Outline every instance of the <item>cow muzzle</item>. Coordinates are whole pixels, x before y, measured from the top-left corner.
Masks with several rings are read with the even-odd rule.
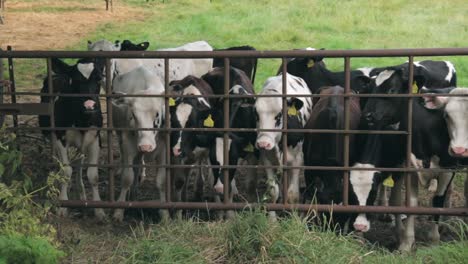
[[[449,150],[449,154],[453,155],[451,156],[462,157],[468,157],[468,149],[463,147],[451,147]]]
[[[148,153],[153,151],[155,147],[149,144],[143,144],[138,146],[139,151],[144,153]]]
[[[182,155],[182,151],[181,148],[175,147],[173,147],[173,153],[175,157],[178,157]]]

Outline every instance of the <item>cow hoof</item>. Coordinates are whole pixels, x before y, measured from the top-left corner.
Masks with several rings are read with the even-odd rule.
[[[114,221],[119,223],[123,222],[124,210],[120,209],[116,209],[113,215],[113,217]]]
[[[57,212],[57,215],[60,217],[67,217],[68,215],[68,210],[69,209],[65,208],[61,207],[63,208],[59,208]]]
[[[107,220],[107,215],[105,213],[103,209],[95,209],[95,215],[96,219],[100,222],[106,222]]]

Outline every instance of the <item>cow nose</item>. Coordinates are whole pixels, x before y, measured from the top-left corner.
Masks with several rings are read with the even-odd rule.
[[[259,141],[258,143],[257,141],[257,147],[260,149],[271,149],[271,144],[268,142],[263,141]]]
[[[148,144],[144,144],[146,145],[139,145],[138,147],[141,152],[151,152],[153,150],[153,146]]]
[[[174,156],[178,157],[179,156],[181,155],[181,149],[179,148],[173,148],[173,152]]]
[[[218,178],[216,183],[214,187],[214,188],[216,192],[216,193],[221,194],[222,194],[224,190],[224,186],[220,179]]]
[[[466,148],[462,147],[452,147],[452,150],[455,154],[460,155],[466,152],[467,150]]]
[[[88,100],[84,102],[84,106],[86,110],[94,110],[94,107],[96,103],[94,103],[96,102],[92,100]]]

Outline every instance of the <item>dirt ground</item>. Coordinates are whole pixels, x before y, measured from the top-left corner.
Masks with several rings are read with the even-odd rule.
[[[0,26],[0,47],[5,49],[7,45],[11,45],[15,50],[56,50],[63,49],[73,43],[80,41],[91,32],[95,30],[97,26],[107,22],[116,22],[128,20],[129,18],[136,19],[142,19],[143,17],[141,10],[124,5],[118,1],[114,1],[114,7],[112,12],[105,10],[105,1],[67,1],[45,0],[27,2],[10,0],[6,2],[6,8],[4,14],[4,24]]]

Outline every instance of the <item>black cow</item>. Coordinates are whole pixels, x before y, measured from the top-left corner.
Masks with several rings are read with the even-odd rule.
[[[119,49],[122,51],[143,51],[147,50],[150,44],[149,42],[142,42],[138,44],[136,44],[132,42],[129,40],[124,40],[120,45],[121,48]],[[115,42],[116,46],[120,43],[119,42],[117,39]]]
[[[258,157],[258,151],[254,147],[256,139],[256,132],[233,132],[228,134],[230,139],[229,150],[229,165],[236,165],[240,159],[248,160],[251,165],[256,165],[256,161]],[[256,128],[256,121],[254,115],[254,98],[231,98],[229,101],[229,126],[232,128]],[[255,94],[252,83],[243,71],[234,67],[230,67],[229,94],[234,95],[251,95]],[[217,67],[201,77],[212,87],[214,94],[224,94],[224,67]],[[210,151],[210,157],[212,164],[218,165],[223,163],[223,137],[222,133],[218,133]],[[220,128],[224,126],[224,113],[223,109],[224,99],[216,99],[211,113],[215,122],[214,126]],[[255,175],[255,170],[249,168],[247,185],[249,192],[249,197],[251,194],[255,198],[254,194],[256,178]],[[219,193],[223,193],[223,177],[221,177],[221,169],[214,169],[213,172],[215,180],[215,190]],[[235,169],[229,170],[230,182],[233,180]]]
[[[50,98],[45,95],[41,96],[41,103],[47,103],[54,99],[54,113],[55,127],[74,127],[78,128],[101,127],[103,122],[99,98],[100,84],[102,77],[102,71],[103,67],[92,60],[79,60],[75,65],[70,66],[58,59],[52,59],[53,81],[54,92],[59,92],[65,94],[87,94],[79,97],[72,97],[58,96],[58,98]],[[78,131],[74,130],[45,131],[45,135],[52,133],[54,145],[55,149],[60,161],[65,164],[64,169],[66,175],[69,179],[72,174],[68,152],[68,147],[76,147],[82,153],[86,155],[89,163],[94,164],[98,164],[99,152],[99,134],[97,130],[84,130]],[[97,167],[88,167],[87,172],[88,179],[92,186],[93,200],[100,201],[98,186],[98,171]],[[87,200],[81,175],[81,165],[78,172],[77,183],[80,193],[80,200]],[[68,200],[68,182],[61,184],[60,200]],[[39,116],[39,123],[40,127],[50,127],[50,116]],[[95,209],[95,214],[97,218],[101,220],[105,218],[104,210],[100,209]],[[40,93],[49,93],[48,81],[45,79]],[[59,214],[65,216],[68,211],[64,208],[59,208]],[[79,163],[83,163],[83,158],[81,158]]]
[[[452,167],[456,165],[455,159],[449,155],[448,150],[450,140],[442,111],[426,109],[422,104],[422,100],[415,98],[412,106],[413,116],[412,123],[413,131],[411,164],[417,168]],[[379,129],[391,128],[402,131],[407,131],[407,102],[405,98],[398,98],[369,98],[363,113],[365,121],[370,128]],[[453,173],[420,173],[411,176],[412,185],[410,202],[411,206],[417,206],[417,199],[418,182],[427,187],[433,178],[438,180],[438,185],[435,189],[435,195],[432,201],[433,207],[443,207],[447,200],[447,191],[453,178]],[[409,78],[407,70],[400,68],[382,71],[376,78],[376,87],[373,93],[386,94],[401,94],[408,93]],[[374,177],[372,172],[360,172],[352,171],[350,178],[351,185],[360,205],[364,203],[373,189],[371,185],[380,180]],[[405,160],[406,138],[401,136],[391,136],[391,138],[402,138],[395,142],[378,140],[378,137],[369,135],[366,141],[373,140],[375,144],[385,146],[380,150],[393,155],[389,155],[390,164],[382,164],[393,166]],[[400,249],[406,251],[410,250],[414,243],[414,216],[409,216],[406,222],[406,227],[400,239]],[[369,224],[364,214],[360,214],[354,223],[355,229],[366,232],[369,228]],[[400,204],[401,179],[397,177],[397,185],[392,190],[392,203]],[[438,222],[439,217],[435,216],[435,221],[431,231],[433,241],[439,241]],[[376,164],[358,161],[355,167],[375,168]],[[419,81],[424,77],[415,74],[414,80]],[[362,154],[367,157],[369,149],[364,149]],[[401,219],[397,219],[397,228],[401,227]]]
[[[343,153],[344,147],[344,134],[328,134],[306,133],[304,137],[304,143],[303,147],[304,155],[304,165],[309,166],[344,166],[344,161]],[[307,189],[305,196],[305,200],[310,200],[314,194],[319,204],[338,204],[342,202],[342,171],[305,170],[305,178]],[[328,97],[319,97],[317,102],[315,102],[310,118],[305,126],[305,129],[344,129],[344,102],[343,97]],[[350,100],[350,129],[354,130],[358,128],[361,112],[359,102],[359,98],[353,96]],[[317,93],[327,95],[342,95],[344,91],[343,87],[336,86],[334,87],[323,87]],[[353,164],[355,157],[354,153],[355,151],[354,136],[350,135],[350,148],[349,163]],[[335,215],[337,220],[342,228],[346,220],[345,216]]]
[[[255,79],[257,64],[257,58],[231,58],[230,61],[230,66],[237,68],[245,72],[245,73],[250,79],[253,85]],[[253,47],[249,46],[235,46],[237,47],[232,47],[224,49],[216,49],[217,51],[221,51],[244,50],[257,50]],[[224,67],[224,59],[222,58],[214,58],[213,61],[213,68],[218,67]]]

